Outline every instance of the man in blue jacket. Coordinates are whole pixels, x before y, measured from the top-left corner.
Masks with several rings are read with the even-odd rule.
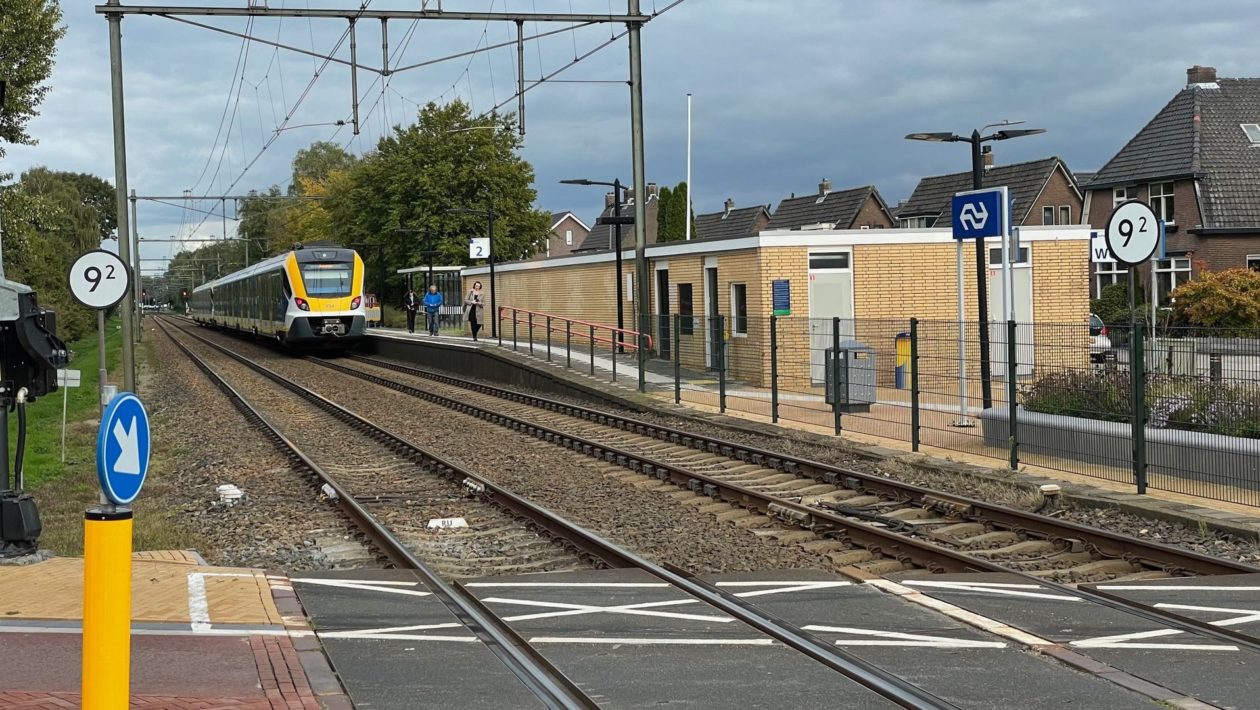
[[[438,335],[438,317],[440,309],[444,302],[443,295],[439,293],[436,285],[430,285],[428,290],[423,299],[423,303],[429,332],[432,337]]]

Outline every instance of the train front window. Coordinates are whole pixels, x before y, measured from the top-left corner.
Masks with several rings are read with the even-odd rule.
[[[306,291],[309,296],[326,298],[347,296],[351,294],[352,271],[350,263],[310,263],[302,265],[302,276]]]

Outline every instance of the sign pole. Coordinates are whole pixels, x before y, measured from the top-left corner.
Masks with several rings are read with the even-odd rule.
[[[107,505],[90,509],[85,513],[82,690],[83,709],[90,710],[127,707],[129,694],[131,587],[132,510]]]
[[[973,424],[968,420],[966,402],[967,380],[965,352],[966,338],[964,275],[964,261],[962,240],[955,240],[956,247],[957,291],[958,342],[959,388],[958,392],[959,406],[959,419],[954,423],[954,427],[969,427]]]
[[[97,309],[98,344],[98,413],[103,413],[105,404],[105,391],[107,379],[106,349],[105,334],[105,314],[103,309]]]

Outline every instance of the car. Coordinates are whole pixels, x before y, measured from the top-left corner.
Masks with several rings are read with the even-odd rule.
[[[1106,353],[1111,350],[1112,344],[1108,335],[1108,330],[1101,317],[1091,313],[1089,317],[1090,359],[1092,363],[1100,363],[1104,361]]]

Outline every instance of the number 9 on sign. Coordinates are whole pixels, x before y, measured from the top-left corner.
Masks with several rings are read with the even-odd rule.
[[[126,295],[130,286],[130,275],[126,266],[116,254],[101,249],[85,253],[76,260],[69,270],[68,281],[72,295],[81,303],[89,308],[104,309],[114,306]]]
[[[1147,261],[1159,246],[1160,230],[1159,223],[1152,209],[1143,202],[1132,200],[1121,204],[1113,212],[1106,229],[1105,239],[1109,250],[1116,261],[1127,264],[1137,264]]]

